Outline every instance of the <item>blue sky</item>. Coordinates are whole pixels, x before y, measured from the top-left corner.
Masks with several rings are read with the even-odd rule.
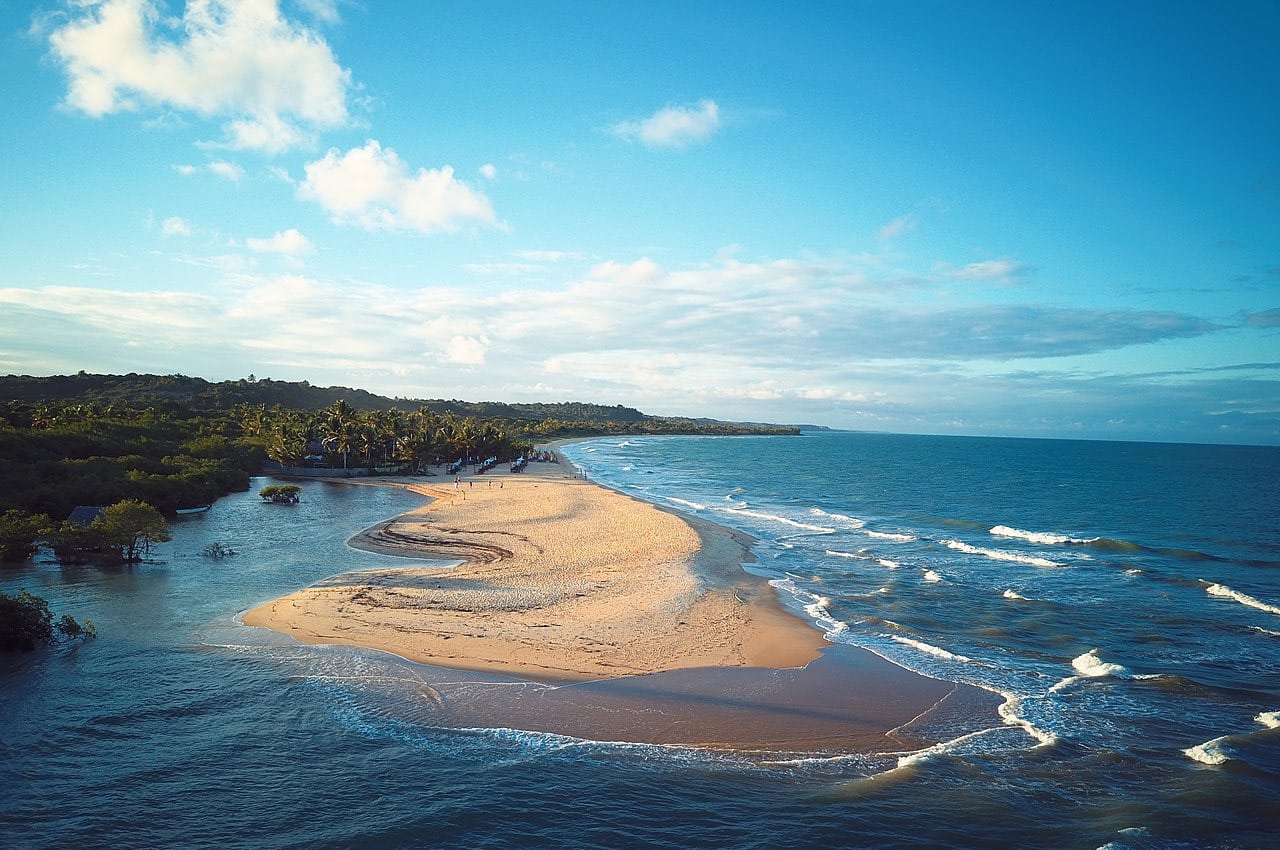
[[[219,380],[255,375],[418,398],[621,403],[649,412],[909,432],[1280,444],[1280,7],[1271,2],[1042,4],[962,2],[720,3],[452,3],[321,0],[0,2],[0,198],[0,372],[41,375],[80,371],[179,373]]]

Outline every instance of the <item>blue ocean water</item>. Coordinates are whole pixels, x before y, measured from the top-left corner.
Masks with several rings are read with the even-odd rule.
[[[1265,848],[1280,828],[1280,449],[822,433],[792,438],[613,438],[573,444],[564,453],[591,478],[637,497],[748,532],[758,540],[750,569],[773,581],[783,601],[837,642],[861,646],[926,675],[978,685],[1003,695],[1001,714],[977,734],[934,730],[943,744],[914,755],[761,759],[690,749],[588,741],[506,728],[443,728],[434,723],[429,688],[450,674],[351,647],[309,647],[235,621],[239,611],[335,573],[388,563],[342,546],[351,533],[419,504],[417,496],[392,489],[308,483],[301,505],[263,506],[252,492],[222,499],[208,513],[177,522],[173,541],[132,569],[63,568],[48,560],[1,569],[0,586],[45,595],[56,610],[96,621],[98,640],[0,660],[0,840],[4,847],[659,847],[774,848],[898,847]],[[215,540],[240,552],[217,562],[198,554]]]

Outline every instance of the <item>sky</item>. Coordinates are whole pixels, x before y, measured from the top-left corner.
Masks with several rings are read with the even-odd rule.
[[[0,0],[0,374],[52,375],[78,372],[184,374],[219,381],[251,376],[362,388],[395,398],[617,403],[660,414],[912,433],[1280,444],[1280,4],[1262,2],[746,2],[393,2],[389,0]]]

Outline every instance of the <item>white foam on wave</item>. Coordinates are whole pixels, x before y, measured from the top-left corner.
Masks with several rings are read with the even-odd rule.
[[[1076,657],[1072,661],[1072,667],[1082,676],[1090,678],[1112,677],[1121,678],[1127,678],[1129,671],[1122,665],[1103,661],[1097,654],[1097,650],[1093,649]]]
[[[1056,562],[1036,556],[1005,550],[983,548],[970,545],[961,541],[948,539],[940,542],[949,548],[968,554],[980,555],[995,560],[1018,563],[1023,563],[1038,567],[1051,568],[1064,566]]]
[[[924,570],[923,579],[926,583],[934,583],[943,582],[943,577],[938,573],[931,569]]]
[[[863,533],[867,536],[875,539],[886,540],[896,542],[910,542],[919,539],[915,536],[910,534],[902,533],[879,532],[870,530],[864,530]]]
[[[1275,729],[1280,728],[1280,711],[1272,711],[1258,714],[1254,719],[1257,722],[1270,729]]]
[[[853,528],[858,529],[862,528],[865,524],[864,520],[842,514],[827,512],[820,508],[811,508],[811,513],[816,516],[826,517],[846,524]]]
[[[837,532],[834,528],[806,523],[778,515],[736,507],[731,507],[730,512],[740,516],[746,516],[790,526],[802,530],[820,534],[831,534]]]
[[[830,610],[831,598],[802,590],[790,579],[772,579],[768,583],[777,590],[784,591],[797,601],[829,640],[834,640],[836,636],[848,630],[848,624],[834,616]]]
[[[1002,595],[1005,599],[1028,601],[1028,598],[1011,589],[1006,589]]]
[[[1038,742],[1037,746],[1053,746],[1059,739],[1055,734],[1047,730],[1043,730],[1021,717],[1018,713],[1022,701],[1020,697],[1004,692],[1005,700],[998,709],[998,713],[1005,725],[1019,727]]]
[[[893,570],[898,569],[901,565],[894,561],[881,558],[876,560],[878,564],[888,569]]]
[[[1052,533],[1027,531],[1003,525],[998,525],[989,529],[989,533],[994,536],[1019,539],[1038,544],[1051,545],[1074,544],[1078,545],[1094,543],[1099,538],[1073,538],[1067,535]]]
[[[696,502],[675,497],[666,497],[669,502],[687,507],[696,510],[705,510],[707,506]]]
[[[1280,615],[1280,606],[1275,606],[1221,584],[1201,581],[1208,585],[1206,592],[1212,596],[1231,599],[1243,605],[1270,613]]]
[[[1261,633],[1271,636],[1276,637],[1280,637],[1280,631],[1276,631],[1257,626],[1251,626],[1250,628]]]
[[[1128,837],[1144,838],[1150,836],[1150,830],[1144,827],[1132,827],[1119,830],[1118,834]],[[1100,846],[1097,850],[1130,850],[1131,845],[1112,841]]]
[[[1122,665],[1104,661],[1097,655],[1098,649],[1093,649],[1078,656],[1072,660],[1072,666],[1076,674],[1063,679],[1050,688],[1048,693],[1056,693],[1076,683],[1086,679],[1093,679],[1110,677],[1123,679],[1132,678],[1127,668]],[[1152,676],[1144,676],[1139,678],[1155,678]]]
[[[846,558],[850,559],[869,560],[867,556],[861,553],[856,553],[837,550],[831,550],[829,549],[825,551],[826,556]]]
[[[1222,736],[1193,747],[1183,750],[1184,754],[1194,760],[1207,765],[1220,765],[1231,759],[1224,746],[1228,736]]]
[[[911,647],[926,654],[946,660],[967,663],[972,663],[973,659],[962,655],[956,654],[944,649],[925,642],[908,637],[897,635],[888,635],[892,640]]]

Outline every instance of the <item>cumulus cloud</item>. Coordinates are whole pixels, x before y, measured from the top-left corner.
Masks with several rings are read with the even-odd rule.
[[[450,338],[442,351],[443,359],[447,362],[462,365],[484,365],[489,344],[487,338],[456,335]]]
[[[350,74],[338,64],[327,43],[316,33],[282,17],[276,0],[189,0],[180,19],[170,18],[154,0],[106,0],[72,4],[72,16],[48,36],[52,55],[64,68],[69,81],[64,105],[96,118],[116,112],[147,109],[176,110],[225,121],[228,146],[278,152],[298,146],[309,138],[309,130],[338,127],[348,122],[347,93],[351,85]]]
[[[479,171],[482,177],[490,181],[497,179],[497,170],[495,166],[489,162],[480,167]]]
[[[369,230],[411,230],[427,233],[455,231],[465,224],[498,226],[487,196],[457,179],[449,166],[433,169],[420,168],[415,172],[390,148],[384,148],[375,140],[369,140],[364,146],[341,153],[331,148],[322,159],[305,164],[306,177],[297,190],[301,198],[316,202],[338,223],[356,225]]]
[[[282,232],[278,232],[269,238],[250,238],[246,239],[246,245],[250,250],[261,253],[274,253],[289,256],[298,256],[312,253],[314,249],[313,243],[296,229],[291,228]]]
[[[722,124],[718,105],[713,100],[706,99],[689,106],[670,106],[660,109],[645,119],[621,122],[611,127],[614,134],[629,141],[638,141],[649,147],[668,148],[678,148],[706,141],[719,130]]]

